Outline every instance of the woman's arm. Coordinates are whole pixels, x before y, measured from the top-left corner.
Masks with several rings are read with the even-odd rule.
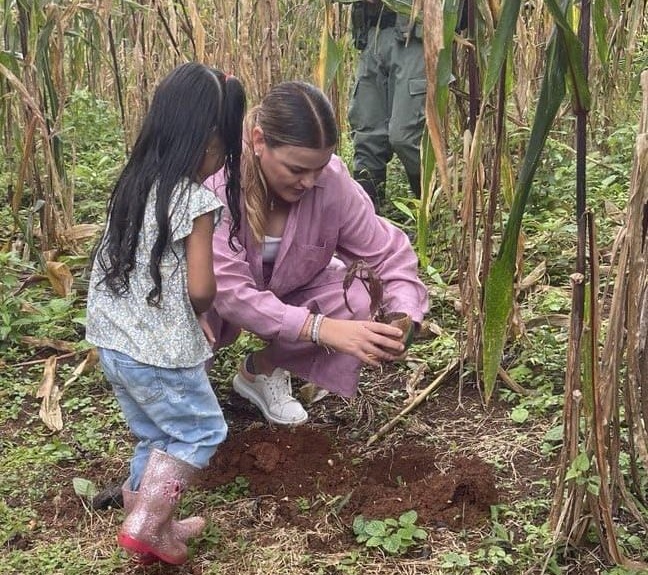
[[[252,273],[248,258],[252,257],[240,243],[235,251],[228,246],[229,232],[229,213],[225,209],[223,224],[216,229],[213,235],[213,269],[218,281],[218,291],[214,301],[215,313],[226,321],[253,333],[266,340],[283,339],[290,341],[298,341],[301,330],[309,314],[308,308],[284,304],[272,291],[260,289]]]

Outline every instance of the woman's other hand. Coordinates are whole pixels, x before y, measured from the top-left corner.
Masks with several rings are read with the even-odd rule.
[[[376,367],[380,365],[380,361],[393,361],[402,358],[406,348],[400,340],[403,335],[402,330],[396,327],[386,324],[371,321],[349,320],[336,319],[325,317],[320,325],[319,338],[321,344],[330,347],[339,352],[355,356],[365,363]]]

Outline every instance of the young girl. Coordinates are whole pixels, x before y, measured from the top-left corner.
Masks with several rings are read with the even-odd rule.
[[[245,94],[238,80],[193,62],[174,69],[159,85],[131,155],[116,184],[109,203],[107,227],[97,249],[89,286],[86,339],[98,347],[102,368],[115,393],[130,428],[139,441],[131,461],[130,476],[123,487],[124,505],[127,515],[118,535],[118,543],[145,563],[158,559],[171,564],[182,564],[187,558],[186,538],[198,535],[205,525],[201,517],[177,522],[172,519],[181,495],[198,469],[205,467],[227,434],[227,427],[203,365],[212,354],[196,316],[209,308],[217,290],[212,269],[211,237],[216,223],[220,221],[222,203],[199,183],[225,165],[227,196],[236,202],[239,194],[239,166]]]

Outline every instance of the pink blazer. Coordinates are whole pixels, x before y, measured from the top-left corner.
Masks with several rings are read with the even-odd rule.
[[[213,241],[213,262],[217,285],[217,293],[214,303],[215,311],[224,322],[251,332],[266,340],[278,339],[295,343],[310,310],[284,303],[281,298],[302,288],[327,267],[334,254],[348,266],[356,260],[363,259],[377,272],[383,282],[387,311],[403,311],[409,313],[415,322],[420,322],[428,308],[428,291],[418,277],[417,260],[406,234],[375,213],[371,200],[358,183],[353,180],[341,159],[334,155],[319,177],[313,189],[307,193],[291,208],[271,278],[265,283],[260,246],[256,245],[243,215],[237,245],[239,252],[232,251],[228,245],[230,214],[226,206],[221,225],[215,230]],[[204,182],[207,187],[213,189],[222,201],[226,204],[224,175],[222,170]],[[231,338],[216,334],[216,346],[228,344]]]

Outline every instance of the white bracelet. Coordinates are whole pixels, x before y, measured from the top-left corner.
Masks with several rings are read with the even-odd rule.
[[[311,316],[310,331],[310,339],[312,343],[316,343],[317,342],[316,337],[316,329],[317,319],[320,314],[312,314]]]
[[[320,328],[324,318],[324,315],[320,314],[316,314],[313,324],[313,335],[312,340],[316,345],[320,346]]]

